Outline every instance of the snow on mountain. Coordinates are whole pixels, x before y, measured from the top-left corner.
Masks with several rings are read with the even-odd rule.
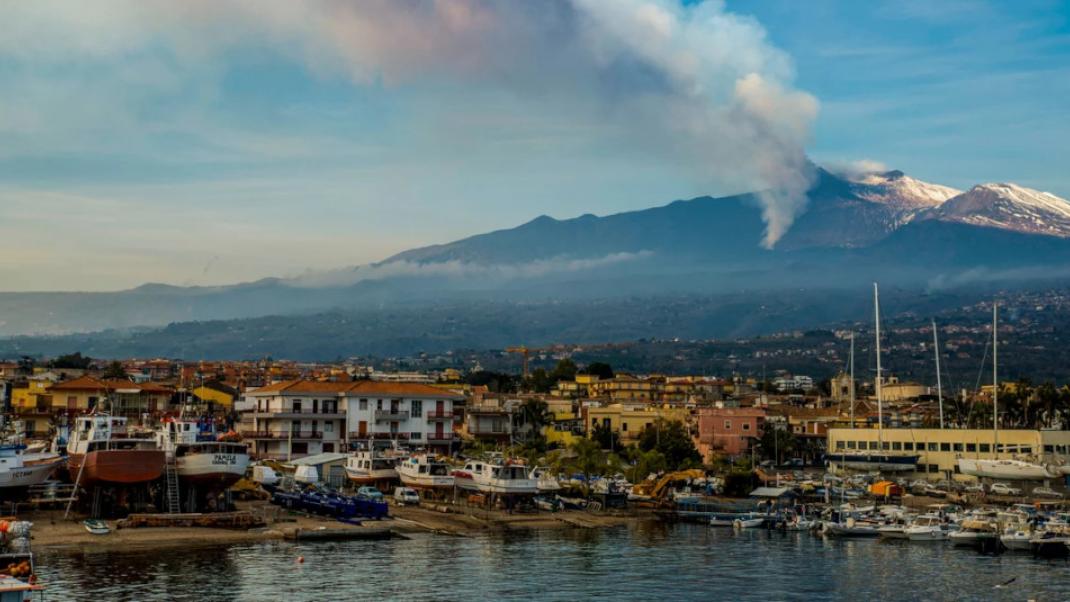
[[[896,170],[880,173],[871,173],[850,179],[852,191],[859,197],[868,201],[890,206],[900,211],[915,211],[937,206],[951,198],[962,193],[962,191],[942,185],[925,182],[907,176],[901,171]]]
[[[925,212],[920,218],[963,223],[979,226],[997,228],[1029,234],[1036,234],[1070,238],[1070,202],[1051,194],[1008,183],[993,183],[979,185]]]

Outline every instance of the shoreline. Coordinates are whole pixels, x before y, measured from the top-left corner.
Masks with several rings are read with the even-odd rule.
[[[466,537],[487,533],[570,528],[601,529],[617,527],[653,519],[652,515],[633,511],[596,514],[575,510],[526,514],[508,514],[504,512],[434,504],[417,506],[391,507],[391,518],[384,520],[369,520],[360,525],[353,525],[322,517],[288,513],[266,502],[238,502],[238,509],[251,511],[265,518],[266,526],[249,529],[233,529],[206,527],[158,527],[116,528],[116,521],[106,521],[112,529],[107,535],[92,535],[83,527],[81,516],[63,520],[62,511],[40,511],[19,517],[33,523],[31,546],[35,553],[78,553],[164,550],[172,548],[207,547],[278,541],[301,541],[335,539],[380,539],[418,534],[427,534]]]

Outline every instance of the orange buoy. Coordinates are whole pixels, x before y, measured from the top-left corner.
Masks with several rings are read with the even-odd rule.
[[[304,557],[302,556],[298,556],[297,561],[298,564],[300,564],[304,563]]]

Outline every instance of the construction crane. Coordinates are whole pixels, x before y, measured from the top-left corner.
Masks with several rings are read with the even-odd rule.
[[[523,362],[522,367],[522,374],[525,379],[529,377],[529,355],[532,350],[524,346],[515,346],[506,348],[506,352],[521,354]]]

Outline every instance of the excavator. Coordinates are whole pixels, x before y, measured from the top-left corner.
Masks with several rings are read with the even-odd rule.
[[[705,478],[707,473],[700,469],[690,469],[667,473],[654,481],[647,480],[635,485],[632,490],[633,494],[649,498],[653,502],[660,505],[671,487],[677,484]]]

